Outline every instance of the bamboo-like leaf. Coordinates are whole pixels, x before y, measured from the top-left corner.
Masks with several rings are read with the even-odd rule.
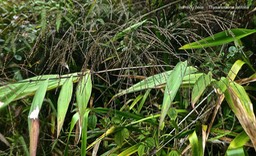
[[[143,21],[136,23],[132,25],[118,33],[113,37],[111,41],[113,42],[114,41],[118,40],[120,38],[125,36],[126,34],[135,30],[139,27],[143,25],[147,20],[143,20]]]
[[[241,61],[242,60],[237,60],[233,65],[229,72],[227,77],[228,79],[233,81],[240,70],[242,66],[243,66],[245,62]]]
[[[86,109],[86,110],[83,117],[82,122],[83,120],[82,125],[82,137],[81,152],[81,156],[86,156],[87,142],[87,136],[88,122],[88,118],[90,110],[91,109]]]
[[[226,152],[227,156],[242,155],[240,156],[245,155],[243,148],[243,147],[250,139],[247,134],[243,131],[243,132],[236,136],[231,142]]]
[[[212,74],[210,72],[206,75],[207,74],[204,74],[200,77],[199,77],[194,86],[192,92],[192,99],[191,104],[193,108],[195,104],[203,93],[206,88],[210,83],[211,85]]]
[[[129,156],[137,152],[139,147],[141,144],[139,143],[137,144],[136,144],[130,147],[119,154],[118,156]]]
[[[187,62],[185,61],[186,62],[181,62],[177,64],[173,70],[173,72],[169,75],[167,83],[165,88],[164,97],[161,110],[161,113],[159,125],[159,129],[163,129],[164,127],[163,123],[164,119],[167,114],[168,111],[171,106],[173,100],[176,95],[177,92],[182,82],[183,78],[185,75],[187,66]]]
[[[29,114],[29,118],[32,119],[38,119],[38,114],[40,111],[41,107],[43,103],[44,98],[47,90],[48,84],[48,79],[44,81],[42,81],[39,85],[39,87],[35,94],[35,95],[33,99]]]
[[[81,126],[82,124],[83,117],[87,107],[87,105],[89,101],[91,94],[92,88],[91,75],[89,72],[85,74],[79,82],[78,85],[76,92],[76,97],[78,109],[80,117],[81,122]]]
[[[137,109],[137,113],[139,114],[148,96],[151,90],[152,89],[148,89],[144,95]]]
[[[28,118],[29,131],[30,137],[30,155],[32,156],[36,156],[36,151],[38,142],[39,130],[39,121],[38,116],[47,90],[48,83],[48,79],[44,81],[42,81],[39,85],[39,87],[35,94],[34,98],[33,99]]]
[[[230,107],[235,114],[238,119],[244,130],[247,134],[251,140],[256,151],[256,137],[255,139],[256,131],[256,120],[255,115],[253,110],[253,106],[250,99],[249,99],[248,95],[243,87],[243,86],[240,85],[234,82],[232,82],[228,87],[225,93],[225,98],[227,101]]]
[[[22,92],[28,88],[28,84],[20,84],[16,86],[17,87],[10,86],[9,90],[10,88],[9,92],[5,92],[2,90],[3,95],[4,96],[0,97],[0,109],[4,108],[17,98],[21,93],[22,95]]]
[[[243,148],[244,147],[240,147],[238,148],[232,149],[228,149],[226,153],[226,156],[247,156],[249,155],[245,154],[245,152]]]
[[[203,156],[203,152],[202,145],[201,145],[199,140],[195,131],[189,136],[189,140],[192,150],[192,156]]]
[[[104,138],[108,136],[114,132],[116,128],[117,127],[113,126],[111,127],[104,133],[99,137],[92,143],[87,147],[87,150],[94,146],[95,145],[99,142]]]
[[[135,98],[129,108],[129,110],[133,109],[133,108],[143,97],[143,95],[139,95],[139,96]]]
[[[54,75],[44,75],[38,76],[20,81],[16,83],[10,84],[3,86],[0,87],[0,102],[2,99],[2,102],[8,99],[9,99],[9,102],[7,104],[5,101],[4,105],[5,104],[4,106],[8,105],[10,102],[21,99],[25,97],[34,95],[37,90],[38,90],[40,82],[45,80],[49,79],[47,90],[51,90],[56,88],[62,86],[66,80],[72,76],[73,76],[73,82],[77,82],[78,80],[78,75],[82,73],[71,73],[73,74],[68,74],[60,76],[56,74]],[[11,94],[14,98],[11,100],[10,96]],[[24,86],[24,88],[22,89],[20,88]],[[14,91],[16,91],[15,93],[14,95]],[[0,108],[1,110],[1,106]]]
[[[63,85],[61,89],[60,94],[58,98],[57,109],[57,137],[59,136],[61,128],[62,128],[64,121],[69,105],[70,102],[72,97],[73,87],[73,77],[71,76],[70,78],[66,80],[66,81]]]
[[[162,73],[151,76],[145,79],[125,90],[123,90],[114,96],[115,97],[139,91],[149,89],[158,87],[158,86],[166,84],[167,79],[172,72],[174,70],[170,70]],[[191,75],[197,71],[197,69],[191,66],[189,68],[188,66],[185,75],[188,77],[183,77],[186,78],[186,81],[189,81],[190,77],[189,76],[191,76],[191,78],[195,78]]]
[[[187,49],[193,49],[204,48],[209,47],[222,45],[227,43],[232,42],[247,36],[252,34],[256,32],[256,30],[254,29],[245,29],[237,28],[239,29],[234,29],[223,31],[208,37],[198,41],[191,43],[185,45],[179,48],[180,49],[184,50]]]

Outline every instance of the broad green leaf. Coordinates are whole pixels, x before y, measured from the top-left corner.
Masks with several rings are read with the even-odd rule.
[[[241,61],[242,60],[237,60],[233,65],[228,74],[227,77],[229,80],[233,81],[243,65],[244,65],[245,62]]]
[[[0,109],[4,108],[5,107],[15,100],[28,86],[28,84],[20,84],[15,87],[11,86],[10,87],[10,92],[8,92],[3,96],[0,98]]]
[[[58,98],[57,109],[57,137],[59,136],[61,129],[63,125],[64,121],[69,105],[70,102],[72,97],[73,87],[73,77],[71,76],[70,78],[66,80],[61,89],[60,94]]]
[[[73,82],[77,82],[78,80],[78,75],[82,74],[80,73],[71,73],[73,74],[68,74],[60,76],[56,74],[54,75],[44,75],[38,76],[20,81],[16,83],[10,84],[3,86],[0,87],[0,100],[4,98],[9,97],[8,94],[13,94],[14,89],[15,90],[19,90],[19,87],[22,87],[22,85],[25,85],[24,90],[18,94],[17,93],[14,95],[17,95],[12,101],[18,100],[26,97],[34,95],[37,90],[38,90],[40,82],[49,79],[47,90],[51,90],[56,88],[62,86],[66,80],[72,76],[73,76]]]
[[[244,147],[238,147],[240,148],[229,149],[227,150],[226,155],[227,156],[247,156],[247,154],[245,154],[245,152],[243,148]]]
[[[120,92],[113,97],[115,97],[139,91],[149,89],[158,87],[162,85],[166,84],[167,79],[172,72],[174,70],[170,70],[162,73],[151,76],[143,80],[138,83],[137,83],[129,88]],[[191,74],[191,78],[193,78],[192,73],[193,73],[197,72],[197,69],[191,66],[189,68],[188,66],[185,75],[186,75],[189,77],[183,77],[186,78],[186,81],[189,81],[190,77],[189,76]]]
[[[34,98],[33,99],[32,104],[30,108],[29,117],[29,119],[38,119],[38,115],[39,113],[44,100],[48,85],[48,79],[39,83],[39,87],[35,94]]]
[[[81,151],[81,156],[86,156],[87,142],[87,137],[88,121],[88,117],[90,110],[91,109],[86,109],[86,110],[83,117],[82,127],[81,131],[82,129],[82,136]]]
[[[155,147],[155,139],[151,137],[147,137],[149,138],[146,138],[145,143],[146,146],[150,148]]]
[[[43,103],[47,89],[48,83],[48,79],[39,83],[39,87],[37,91],[36,92],[31,105],[29,114],[28,119],[29,132],[30,144],[30,155],[36,155],[36,151],[38,142],[39,132],[39,118],[38,120],[39,113]]]
[[[129,156],[137,152],[138,150],[139,145],[140,147],[140,143],[136,144],[130,147],[119,154],[117,155],[120,156]]]
[[[234,140],[233,139],[229,146],[228,149],[231,149],[241,147],[245,145],[250,139],[247,134],[243,131],[244,132],[242,132],[238,135],[236,136]]]
[[[202,145],[201,145],[199,140],[195,131],[189,136],[189,140],[192,150],[192,156],[203,156],[203,152]]]
[[[225,93],[225,98],[229,105],[232,110],[235,114],[238,119],[244,130],[247,134],[251,140],[255,149],[256,149],[256,140],[255,136],[256,132],[256,120],[253,108],[253,106],[249,97],[244,88],[240,85],[234,82],[232,82],[228,87]]]
[[[216,81],[212,84],[216,87],[214,88],[217,88],[220,95],[221,94],[225,92],[227,88],[227,87],[229,84],[229,80],[227,78],[223,77],[220,77],[222,78],[218,81]]]
[[[141,144],[138,148],[138,154],[139,156],[143,156],[143,155],[145,152],[145,145]]]
[[[181,155],[178,151],[174,150],[173,150],[166,156],[180,156]]]
[[[127,128],[125,128],[121,129],[121,130],[116,132],[114,138],[115,142],[118,146],[122,146],[123,143],[125,139],[127,139],[129,136],[129,132]]]
[[[185,61],[186,62],[181,62],[177,64],[173,70],[173,72],[169,75],[165,89],[163,102],[162,104],[160,120],[159,125],[159,129],[163,129],[164,128],[164,124],[163,124],[165,116],[166,116],[171,106],[173,100],[176,95],[177,92],[182,82],[183,78],[185,75],[186,70],[187,66],[187,62]]]
[[[252,34],[256,32],[256,30],[254,29],[244,29],[238,28],[236,29],[232,29],[223,31],[208,37],[198,41],[191,43],[185,45],[179,48],[179,49],[183,50],[188,49],[193,49],[204,48],[208,47],[217,46],[229,43],[237,40]]]
[[[195,104],[201,96],[208,85],[211,84],[212,74],[210,72],[206,75],[207,74],[203,74],[203,75],[199,77],[194,86],[192,92],[192,99],[191,104],[193,108]]]
[[[96,128],[97,122],[97,116],[94,114],[93,114],[89,116],[88,119],[88,128],[90,128],[92,130]]]
[[[91,79],[91,75],[89,72],[85,74],[79,82],[78,85],[76,92],[76,97],[78,110],[80,115],[80,119],[82,120],[84,115],[86,109],[90,98],[91,97],[92,85]],[[82,121],[81,120],[81,125],[82,123]]]

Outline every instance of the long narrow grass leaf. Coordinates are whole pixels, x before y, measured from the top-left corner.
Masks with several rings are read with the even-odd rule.
[[[169,75],[167,83],[165,88],[164,97],[161,110],[161,113],[159,125],[159,129],[163,129],[164,127],[163,123],[168,111],[171,106],[173,100],[176,95],[177,92],[182,82],[183,78],[185,75],[186,70],[187,66],[187,62],[185,61],[186,62],[181,62],[177,64],[173,70],[173,72]]]
[[[60,94],[58,98],[57,109],[57,137],[59,136],[61,128],[62,128],[64,121],[69,105],[70,102],[72,97],[73,87],[73,80],[72,82],[73,77],[71,76],[70,78],[66,80],[61,89]]]
[[[251,140],[255,149],[256,149],[256,137],[255,139],[256,131],[256,120],[254,112],[252,103],[248,95],[243,87],[243,86],[240,85],[234,82],[232,82],[228,87],[225,93],[225,98],[227,101],[230,107],[235,114],[238,119],[244,130],[247,134]]]
[[[192,150],[192,156],[203,156],[202,147],[195,131],[189,136],[189,140]]]
[[[199,77],[194,86],[192,92],[192,99],[191,104],[193,108],[195,104],[199,99],[208,85],[211,83],[212,75],[210,72],[206,75],[207,74],[204,74],[200,77]]]
[[[204,48],[209,47],[222,45],[227,43],[232,42],[247,36],[252,34],[256,32],[256,30],[254,29],[244,29],[238,28],[236,29],[226,30],[218,33],[211,36],[198,41],[192,43],[186,44],[178,49],[184,49],[182,50],[189,49],[193,49]]]

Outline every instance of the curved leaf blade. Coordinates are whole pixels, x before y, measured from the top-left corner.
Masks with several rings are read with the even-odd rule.
[[[161,113],[159,125],[159,129],[163,129],[164,127],[163,123],[164,119],[168,112],[171,106],[173,100],[176,95],[176,94],[178,90],[181,85],[183,78],[185,75],[186,70],[187,66],[187,62],[186,61],[184,62],[179,62],[175,67],[173,70],[173,72],[169,75],[167,83],[165,88],[164,97],[161,110]]]
[[[238,28],[236,29],[232,29],[220,32],[211,36],[207,37],[203,39],[192,43],[186,44],[178,49],[181,49],[179,50],[192,49],[196,49],[209,47],[222,45],[227,43],[232,42],[247,36],[252,34],[256,32],[256,30],[254,29],[244,29]]]
[[[207,74],[203,74],[203,75],[199,77],[194,86],[192,92],[192,106],[193,108],[195,104],[203,93],[206,88],[209,84],[211,84],[212,79],[212,75],[210,72],[206,75]]]
[[[60,94],[58,98],[57,107],[57,137],[59,136],[61,129],[63,125],[64,121],[69,105],[70,102],[72,97],[73,87],[73,80],[72,82],[73,76],[70,77],[70,78],[66,80],[61,89]]]
[[[232,82],[227,88],[227,89],[225,92],[225,98],[227,101],[230,107],[235,114],[238,119],[244,130],[250,138],[253,144],[254,148],[255,150],[256,148],[256,137],[255,139],[256,131],[256,120],[255,115],[253,110],[253,106],[251,101],[243,86],[240,85],[234,82]]]

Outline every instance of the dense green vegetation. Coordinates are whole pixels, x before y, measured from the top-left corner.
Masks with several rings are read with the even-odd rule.
[[[75,1],[67,0],[28,0],[12,1],[2,0],[0,4],[0,104],[0,155],[100,155],[104,156],[151,155],[165,156],[184,155],[200,156],[205,155],[254,155],[256,148],[256,120],[254,112],[256,99],[255,95],[256,67],[256,28],[255,1],[247,0],[212,3],[211,1],[191,1],[143,0],[139,1],[127,0],[79,0]]]

